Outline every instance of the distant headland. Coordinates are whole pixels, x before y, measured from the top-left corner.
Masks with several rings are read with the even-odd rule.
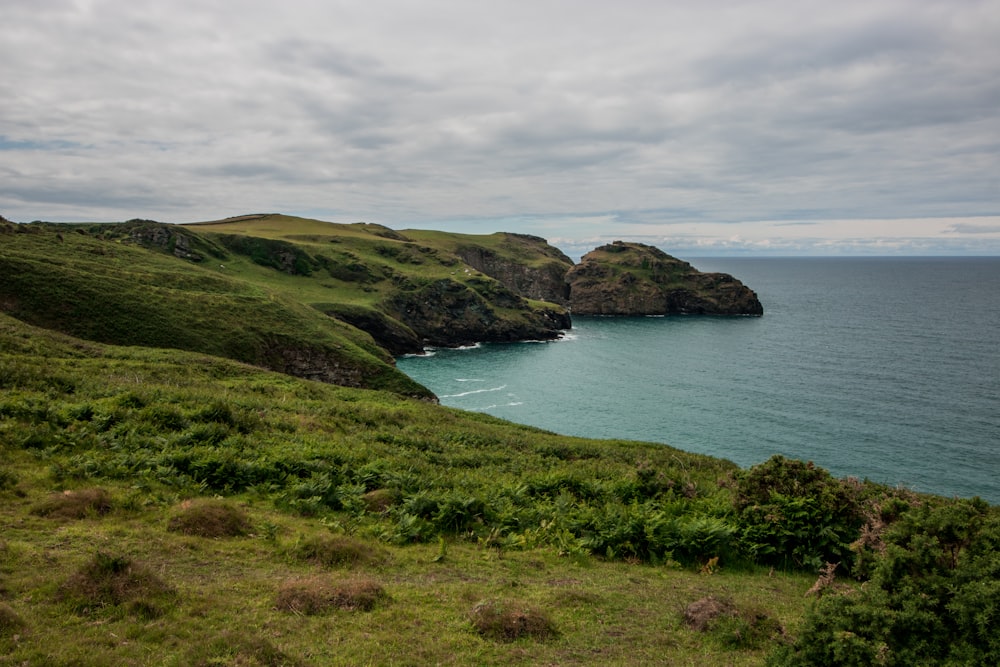
[[[370,223],[342,224],[275,214],[247,214],[216,221],[177,225],[136,218],[122,223],[0,223],[0,232],[12,235],[0,264],[0,300],[3,310],[27,322],[103,343],[166,346],[227,356],[291,374],[339,384],[423,393],[394,370],[392,356],[421,352],[425,347],[553,339],[572,326],[572,315],[762,315],[763,309],[755,293],[731,275],[702,272],[652,246],[618,241],[591,251],[578,264],[541,237],[509,233],[473,235],[424,230],[396,230]]]

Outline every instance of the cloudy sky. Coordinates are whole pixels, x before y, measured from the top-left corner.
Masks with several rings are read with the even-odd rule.
[[[0,5],[0,213],[11,220],[113,221],[139,217],[179,223],[256,212],[280,212],[340,222],[371,221],[397,228],[426,227],[474,233],[517,231],[542,235],[569,252],[613,239],[639,239],[685,255],[759,254],[1000,254],[1000,0],[777,0],[760,2],[713,0],[229,0],[4,0]]]

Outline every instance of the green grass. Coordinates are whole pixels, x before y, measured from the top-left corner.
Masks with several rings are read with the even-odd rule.
[[[394,369],[389,351],[418,351],[424,338],[442,344],[452,333],[451,323],[459,313],[476,313],[467,335],[472,339],[538,338],[553,334],[552,316],[564,316],[562,307],[520,298],[497,281],[467,266],[451,249],[455,241],[447,236],[419,243],[379,225],[343,225],[270,214],[217,224],[175,226],[137,220],[122,224],[31,225],[14,227],[20,233],[5,233],[0,248],[0,309],[28,322],[95,341],[199,351],[350,386],[361,386],[426,396],[430,393]],[[511,261],[531,263],[555,250],[540,243],[520,240]],[[495,243],[495,235],[479,239],[488,246]],[[475,244],[475,237],[463,237],[462,244]],[[446,287],[449,301],[442,302],[442,285]],[[368,335],[352,325],[367,326]]]
[[[696,495],[675,500],[698,515],[719,511],[727,492],[715,483],[734,469],[732,464],[655,445],[569,438],[386,393],[337,387],[288,377],[226,360],[181,351],[113,347],[79,341],[0,316],[0,454],[4,482],[0,486],[0,591],[9,630],[0,635],[0,664],[113,665],[254,664],[511,664],[759,664],[767,647],[733,650],[683,624],[683,608],[706,595],[724,596],[743,608],[762,608],[783,627],[795,626],[812,575],[759,573],[735,562],[710,575],[666,561],[656,565],[630,558],[608,561],[587,551],[570,531],[574,521],[628,507],[620,494],[636,494],[651,466]],[[546,638],[490,639],[473,627],[473,609],[486,600],[544,612],[556,632]],[[369,612],[330,607],[308,616],[281,609],[277,598],[287,587],[311,581],[319,600],[341,600],[343,586],[359,580],[379,590]],[[207,538],[181,529],[183,516],[221,505],[211,497],[225,496],[224,507],[239,508],[238,529]],[[140,573],[134,580],[68,588],[96,571]],[[49,509],[56,498],[78,499],[84,510],[61,513]],[[228,521],[203,512],[193,525]],[[391,499],[374,502],[367,495],[387,488]],[[216,641],[225,634],[236,652]]]
[[[823,469],[778,457],[744,472],[729,462],[656,444],[568,437],[434,404],[399,379],[370,339],[292,298],[294,276],[244,257],[237,269],[214,269],[101,236],[122,230],[98,227],[100,234],[45,229],[0,237],[1,307],[11,314],[27,309],[40,324],[87,330],[98,323],[134,344],[147,316],[157,325],[142,335],[174,337],[173,344],[114,346],[57,333],[0,313],[0,665],[381,665],[442,664],[759,665],[788,645],[785,664],[807,654],[839,651],[822,615],[842,604],[908,622],[868,586],[853,597],[830,597],[859,586],[846,575],[886,583],[897,570],[916,581],[974,581],[957,600],[963,627],[980,628],[997,605],[996,508],[915,494],[855,480],[835,480]],[[385,379],[389,391],[335,386],[245,364],[226,344],[250,345],[256,332],[334,349]],[[904,546],[934,544],[957,574],[930,572]],[[831,557],[844,561],[818,604],[806,595]],[[357,225],[342,233],[406,244],[382,228]],[[233,224],[277,225],[254,233],[288,233],[287,221],[263,217]],[[294,223],[310,243],[326,243],[309,223]],[[210,255],[216,243],[206,234],[195,248]],[[856,653],[882,650],[880,634]],[[980,535],[966,516],[992,528]],[[967,632],[968,655],[981,649]]]
[[[428,391],[394,369],[391,357],[367,335],[259,281],[255,282],[226,274],[224,269],[199,265],[132,245],[66,230],[59,240],[54,229],[37,228],[36,232],[7,235],[0,249],[0,300],[4,311],[39,326],[59,330],[81,338],[117,344],[192,350],[307,376],[311,374],[349,385],[385,388],[407,394],[429,396]]]

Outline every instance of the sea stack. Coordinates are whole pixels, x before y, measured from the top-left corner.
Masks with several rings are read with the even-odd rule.
[[[566,275],[569,292],[569,307],[573,315],[613,315],[622,316],[696,314],[761,316],[763,308],[755,292],[729,274],[700,272],[686,262],[671,256],[652,246],[638,243],[616,241],[587,253]]]

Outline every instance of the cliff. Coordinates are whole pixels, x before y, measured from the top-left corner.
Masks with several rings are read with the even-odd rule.
[[[565,275],[569,289],[569,307],[574,315],[663,315],[680,314],[763,315],[763,308],[755,293],[729,274],[700,272],[687,263],[648,245],[617,241],[589,252]]]
[[[176,348],[218,355],[299,376],[347,386],[385,389],[422,397],[430,394],[394,369],[393,356],[421,352],[425,347],[556,338],[572,325],[569,314],[639,315],[681,313],[762,314],[755,294],[729,275],[702,273],[650,246],[618,242],[591,251],[578,265],[542,238],[520,234],[467,235],[423,230],[396,231],[373,223],[339,224],[272,214],[255,214],[195,225],[172,225],[139,219],[116,223],[0,225],[6,239],[0,262],[0,309],[24,321],[94,341],[124,345]]]
[[[502,233],[503,239],[497,248],[489,248],[472,243],[458,246],[455,252],[466,264],[499,281],[510,290],[526,298],[546,301],[564,305],[568,304],[569,288],[565,281],[566,272],[574,265],[569,257],[540,237],[520,234]]]

